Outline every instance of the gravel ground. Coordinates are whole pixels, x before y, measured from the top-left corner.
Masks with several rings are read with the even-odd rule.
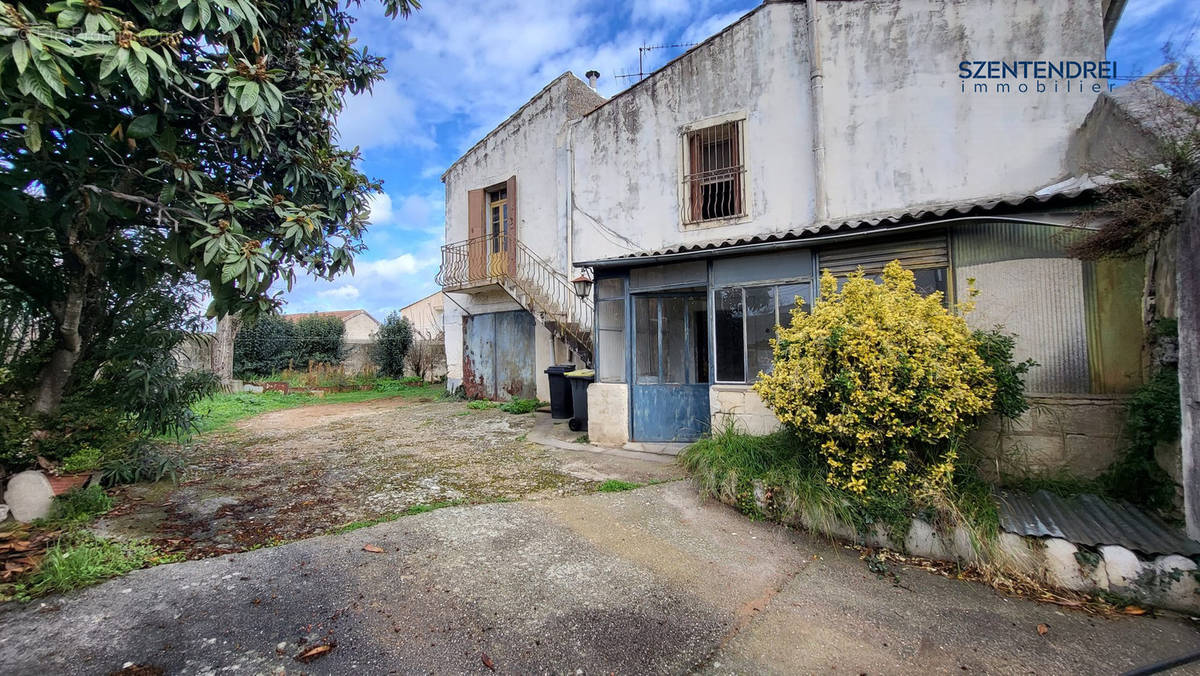
[[[182,450],[189,467],[177,486],[168,481],[125,488],[117,498],[121,506],[95,526],[105,536],[151,537],[161,548],[194,558],[226,554],[322,534],[352,522],[390,517],[418,505],[537,499],[590,492],[604,479],[615,478],[639,482],[677,478],[683,473],[670,463],[631,460],[584,452],[553,449],[525,440],[538,414],[512,415],[495,409],[473,410],[458,402],[415,401],[396,398],[349,404],[322,405],[276,411],[240,422],[234,431],[204,438]]]

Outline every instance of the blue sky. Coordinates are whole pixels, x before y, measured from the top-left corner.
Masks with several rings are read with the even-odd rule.
[[[368,249],[356,260],[356,272],[329,282],[303,278],[289,295],[285,312],[363,308],[382,320],[388,313],[433,292],[442,242],[444,189],[439,176],[460,154],[555,77],[568,70],[580,75],[593,68],[601,73],[599,92],[608,97],[634,82],[614,75],[637,71],[638,46],[700,42],[759,4],[757,0],[517,0],[501,3],[472,0],[424,0],[424,8],[407,20],[388,21],[376,2],[363,2],[355,32],[361,44],[387,59],[388,76],[370,95],[352,99],[338,123],[344,145],[362,147],[365,172],[384,181],[385,192],[372,205],[372,224],[365,239]],[[1142,74],[1163,64],[1161,48],[1168,41],[1183,43],[1200,28],[1200,4],[1187,0],[1129,0],[1109,48],[1109,58],[1118,62],[1119,75]],[[649,51],[646,71],[656,68],[683,51],[679,48]],[[1192,40],[1188,51],[1200,53],[1200,40]]]

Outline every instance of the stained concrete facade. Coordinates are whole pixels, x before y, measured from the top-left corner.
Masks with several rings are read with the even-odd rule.
[[[468,239],[468,192],[497,186],[515,177],[516,195],[510,197],[515,214],[516,238],[537,256],[562,272],[564,284],[570,269],[568,214],[569,169],[566,130],[569,123],[605,100],[572,74],[565,72],[457,160],[441,177],[445,185],[446,243],[462,242]],[[497,284],[484,284],[445,292],[450,296],[443,313],[445,336],[448,388],[452,390],[464,382],[464,315],[528,310]],[[535,329],[536,358],[530,380],[536,382],[537,395],[544,400],[549,398],[548,384],[541,372],[549,365],[572,357],[540,322]]]
[[[944,205],[979,205],[1010,197],[1036,194],[1077,175],[1081,148],[1102,142],[1103,130],[1082,128],[1109,82],[1089,79],[1058,91],[979,91],[958,76],[962,60],[1100,61],[1121,3],[1093,0],[1017,3],[995,0],[949,3],[939,0],[769,2],[605,103],[570,73],[556,80],[453,165],[446,173],[447,243],[467,239],[467,191],[518,177],[518,237],[571,278],[574,264],[706,244],[711,252],[688,256],[712,261],[729,242],[759,241],[806,228],[832,233],[844,223],[872,224],[881,218],[943,210]],[[983,294],[971,323],[980,329],[1006,322],[1019,334],[1018,357],[1038,360],[1028,386],[1054,409],[1057,396],[1108,401],[1137,384],[1141,373],[1123,355],[1140,350],[1140,325],[1130,314],[1128,289],[1141,283],[1138,271],[1097,269],[1066,257],[1053,235],[1005,230],[996,220],[1058,231],[1072,222],[1077,212],[1035,208],[998,219],[962,218],[935,224],[945,232],[949,296],[966,292],[968,278],[977,278]],[[737,216],[694,223],[686,214],[687,133],[726,121],[740,124],[745,210]],[[590,438],[613,445],[637,440],[630,424],[632,377],[590,387]],[[713,383],[707,397],[713,425],[729,419],[758,434],[776,428],[774,418],[747,384]],[[471,313],[518,309],[516,300],[494,287],[455,295]],[[459,310],[448,304],[446,318],[450,384],[462,376]],[[538,391],[543,392],[543,366],[570,357],[539,324]],[[1066,458],[1074,430],[1049,431],[1045,423],[1037,429],[1060,442],[1055,452]],[[625,274],[639,265],[672,262],[668,259],[626,260]],[[815,287],[819,243],[805,274]],[[837,237],[874,237],[876,228],[864,227]],[[1103,404],[1086,408],[1103,417],[1112,412]]]

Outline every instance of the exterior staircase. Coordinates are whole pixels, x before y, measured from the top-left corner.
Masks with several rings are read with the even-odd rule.
[[[442,264],[435,281],[446,291],[462,291],[493,284],[500,286],[556,338],[562,341],[589,367],[594,363],[592,338],[593,306],[590,298],[579,298],[567,277],[517,239],[486,235],[442,246]]]

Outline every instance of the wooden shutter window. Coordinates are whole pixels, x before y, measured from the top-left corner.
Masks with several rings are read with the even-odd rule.
[[[468,191],[468,271],[470,280],[484,279],[487,266],[487,240],[485,236],[485,192],[482,188]]]
[[[516,272],[517,230],[517,191],[516,176],[511,176],[506,182],[508,221],[505,225],[505,236],[504,247],[507,252],[509,273]]]
[[[688,135],[688,149],[689,173],[692,177],[689,187],[690,211],[690,221],[695,222],[702,221],[703,197],[701,183],[698,177],[701,170],[701,134],[693,132]]]

